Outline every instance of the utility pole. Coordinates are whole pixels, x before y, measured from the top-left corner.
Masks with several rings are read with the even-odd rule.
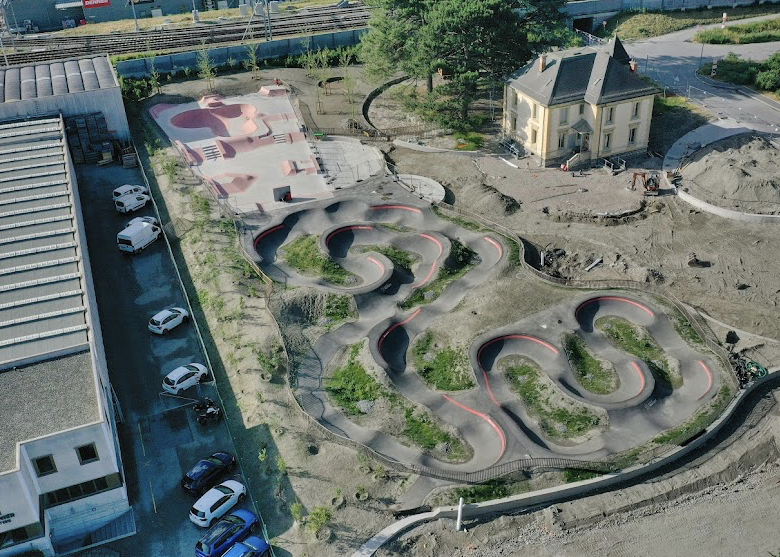
[[[135,32],[138,33],[140,29],[139,30],[139,25],[136,12],[135,5],[135,0],[128,0],[128,5],[129,3],[132,9],[132,10],[135,27]]]

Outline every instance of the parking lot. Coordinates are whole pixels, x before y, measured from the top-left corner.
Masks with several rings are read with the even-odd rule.
[[[164,336],[153,335],[147,328],[148,319],[161,309],[171,306],[187,307],[172,261],[162,237],[136,256],[123,255],[116,247],[116,234],[133,216],[154,216],[152,204],[134,214],[121,215],[114,210],[111,191],[122,184],[143,184],[140,170],[113,166],[101,168],[83,165],[76,169],[86,229],[88,248],[110,377],[123,413],[123,422],[119,427],[126,480],[136,519],[137,535],[106,545],[124,556],[165,557],[193,555],[195,543],[204,531],[190,522],[188,512],[195,499],[182,490],[179,483],[183,474],[200,459],[218,450],[236,453],[225,423],[200,425],[192,408],[193,400],[206,395],[219,402],[213,382],[198,385],[175,397],[163,393],[161,382],[164,375],[178,366],[192,362],[207,364],[192,323],[186,323]],[[248,498],[243,507],[252,506]]]

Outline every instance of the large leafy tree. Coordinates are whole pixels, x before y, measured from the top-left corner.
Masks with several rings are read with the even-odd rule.
[[[452,78],[436,92],[443,111],[450,111],[455,103],[457,119],[465,120],[482,84],[500,82],[510,73],[524,64],[537,53],[563,44],[569,37],[563,31],[565,18],[559,12],[566,0],[366,0],[375,10],[370,23],[370,30],[363,38],[363,57],[370,74],[386,77],[399,70],[415,77],[428,77],[431,91],[430,75],[438,68],[445,68]]]

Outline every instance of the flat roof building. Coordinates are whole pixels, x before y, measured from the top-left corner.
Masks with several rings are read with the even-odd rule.
[[[109,382],[74,170],[67,147],[63,120],[61,116],[0,125],[0,393],[0,534],[0,557],[38,549],[48,556],[104,541],[109,529],[113,538],[134,533],[134,524],[126,489],[116,431],[116,410]]]

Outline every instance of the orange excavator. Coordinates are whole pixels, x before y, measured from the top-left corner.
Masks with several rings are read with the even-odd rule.
[[[660,180],[657,173],[652,173],[648,176],[646,172],[633,172],[633,179],[631,185],[631,189],[634,190],[636,186],[637,178],[641,178],[645,196],[659,196],[659,190]]]

